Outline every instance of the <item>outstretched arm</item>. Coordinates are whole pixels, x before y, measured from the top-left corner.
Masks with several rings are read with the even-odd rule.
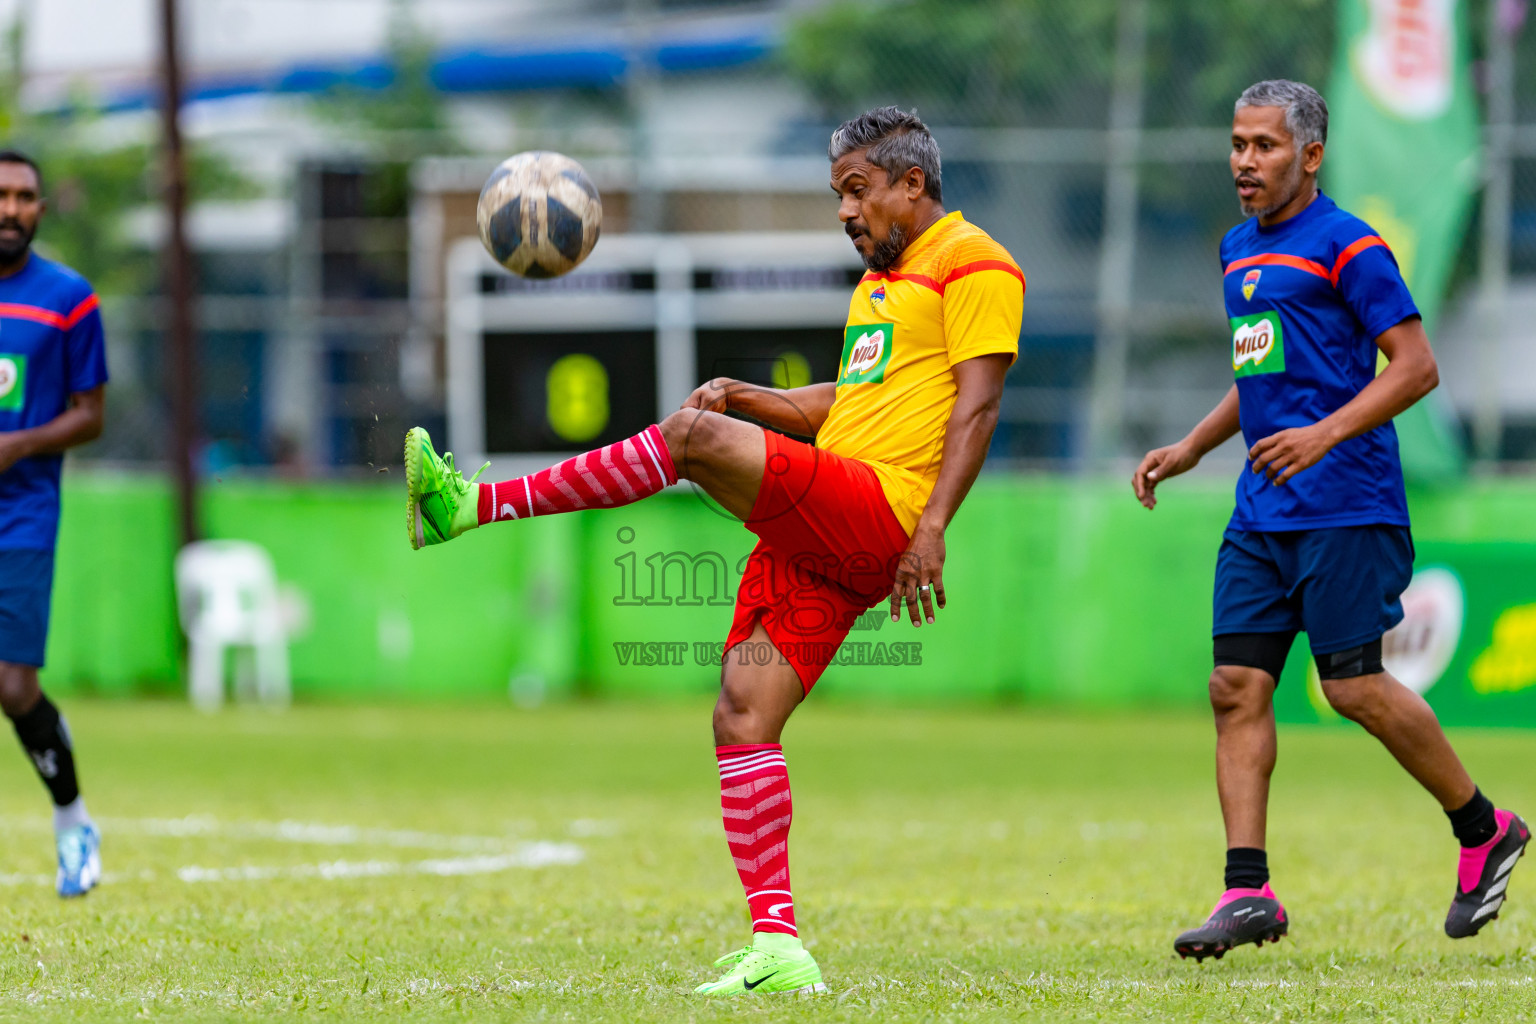
[[[71,447],[91,441],[100,436],[104,423],[105,385],[100,385],[90,390],[71,394],[69,407],[53,420],[34,428],[0,433],[0,472],[4,472],[21,459],[37,455],[60,453]]]
[[[934,622],[934,598],[941,609],[947,603],[941,574],[945,557],[944,532],[974,482],[985,459],[999,414],[1004,379],[1012,361],[1012,353],[992,353],[957,362],[952,368],[957,386],[956,402],[946,426],[939,476],[898,568],[892,590],[890,608],[893,621],[898,617],[901,604],[905,600],[913,626]]]
[[[788,389],[767,388],[723,377],[706,382],[694,391],[684,404],[684,408],[698,408],[718,412],[729,410],[740,413],[777,430],[796,435],[814,437],[825,421],[835,398],[836,386],[829,382]]]
[[[1256,443],[1248,454],[1253,472],[1263,472],[1278,486],[1321,460],[1334,446],[1384,424],[1420,400],[1438,385],[1438,368],[1419,316],[1413,316],[1388,329],[1375,340],[1389,364],[1348,403],[1311,426],[1282,430]]]

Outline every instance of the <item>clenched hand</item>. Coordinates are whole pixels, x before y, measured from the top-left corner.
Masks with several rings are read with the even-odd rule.
[[[728,406],[728,398],[732,385],[739,385],[739,381],[724,377],[718,377],[710,380],[696,388],[684,402],[682,408],[693,408],[713,412],[725,412]]]

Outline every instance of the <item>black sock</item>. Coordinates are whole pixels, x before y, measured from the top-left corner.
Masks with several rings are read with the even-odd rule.
[[[52,796],[54,804],[61,807],[74,802],[79,797],[79,792],[69,733],[62,716],[44,694],[32,709],[22,715],[12,719],[18,738],[32,760],[39,775]]]
[[[1480,789],[1475,789],[1473,797],[1463,806],[1455,810],[1446,812],[1456,837],[1462,847],[1478,846],[1492,839],[1497,831],[1494,805],[1481,793]]]
[[[1229,889],[1234,888],[1262,888],[1269,880],[1266,850],[1254,848],[1232,848],[1227,851],[1227,858],[1225,872],[1225,887]]]

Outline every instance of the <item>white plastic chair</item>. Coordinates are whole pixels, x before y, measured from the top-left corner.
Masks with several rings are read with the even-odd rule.
[[[235,652],[236,696],[244,699],[252,696],[250,665],[254,667],[254,696],[264,703],[283,706],[291,699],[287,637],[279,600],[275,570],[269,554],[262,547],[249,541],[199,541],[183,547],[176,556],[175,571],[180,621],[189,641],[189,696],[194,706],[207,711],[218,710],[224,698],[223,668],[227,649]]]

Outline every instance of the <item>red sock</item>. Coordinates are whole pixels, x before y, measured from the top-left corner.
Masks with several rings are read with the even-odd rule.
[[[786,764],[780,744],[724,745],[716,748],[721,777],[722,811],[727,840],[747,897],[753,932],[777,932],[797,936],[790,882],[787,843],[792,817],[792,803]]]
[[[615,507],[641,500],[678,481],[677,474],[659,427],[653,424],[640,434],[582,454],[547,469],[513,480],[479,485],[478,514],[480,525],[503,519],[519,519],[596,507]]]

